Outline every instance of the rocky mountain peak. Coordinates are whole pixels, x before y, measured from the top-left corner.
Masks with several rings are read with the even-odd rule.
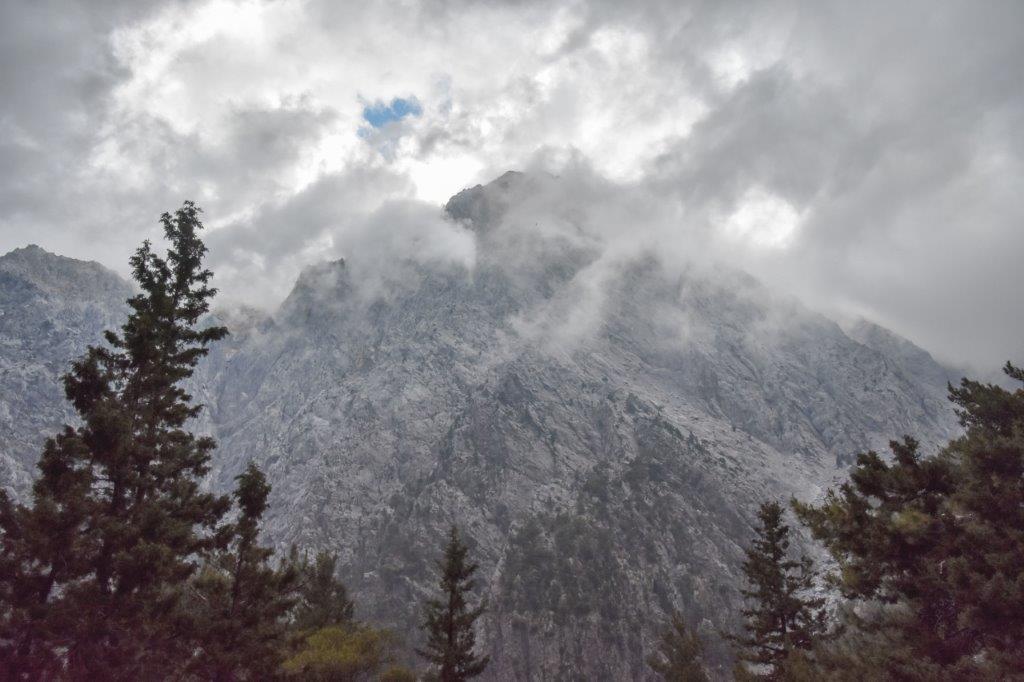
[[[302,270],[291,291],[281,305],[276,317],[297,325],[313,316],[323,317],[324,312],[336,309],[338,303],[347,297],[352,288],[349,271],[343,258],[330,261],[324,261],[307,266]]]
[[[116,273],[94,261],[84,261],[54,254],[34,244],[15,249],[0,257],[0,273],[14,278],[42,293],[64,299],[91,299],[98,295],[122,295],[126,298],[131,295],[131,286]]]
[[[292,291],[292,295],[299,296],[306,295],[311,292],[318,292],[326,290],[335,290],[339,287],[345,287],[348,283],[348,272],[345,259],[323,261],[309,265],[300,272]]]
[[[35,244],[0,255],[0,484],[16,496],[27,492],[45,438],[73,416],[64,399],[59,377],[88,345],[101,342],[103,330],[116,328],[123,322],[127,299],[133,292],[131,286],[116,274],[99,264],[52,254]]]
[[[463,222],[479,233],[485,233],[500,220],[504,213],[515,199],[517,194],[528,189],[529,179],[525,173],[510,170],[486,185],[479,185],[463,190],[449,199],[444,208],[445,212],[455,220]]]

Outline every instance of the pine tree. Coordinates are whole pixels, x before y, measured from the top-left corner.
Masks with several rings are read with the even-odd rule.
[[[676,612],[671,615],[671,621],[661,634],[657,652],[646,659],[648,664],[659,677],[667,682],[708,682],[709,678],[703,664],[703,645],[698,635],[690,631],[680,613]]]
[[[354,606],[342,581],[338,579],[336,571],[337,559],[336,555],[326,552],[320,552],[311,560],[305,556],[298,558],[297,553],[293,551],[293,562],[296,566],[298,574],[297,592],[298,598],[293,613],[292,628],[302,635],[326,627],[347,625],[353,622]]]
[[[211,343],[226,335],[224,327],[197,325],[216,290],[209,287],[210,271],[201,267],[206,249],[199,237],[199,209],[188,201],[174,214],[160,218],[170,247],[163,259],[145,241],[131,259],[132,274],[142,291],[128,301],[130,314],[120,333],[106,332],[107,345],[90,347],[64,377],[65,394],[80,418],[80,426],[67,426],[45,444],[30,506],[16,505],[0,493],[0,662],[13,678],[32,678],[49,674],[85,679],[150,679],[169,675],[190,654],[192,643],[179,607],[184,585],[196,568],[196,558],[225,540],[215,530],[230,501],[201,491],[199,482],[207,472],[213,439],[193,437],[183,426],[201,410],[181,386]]]
[[[743,611],[745,622],[745,635],[730,637],[739,647],[739,660],[755,665],[762,674],[743,668],[741,672],[771,679],[779,679],[782,666],[792,651],[810,649],[825,629],[824,599],[808,595],[814,586],[813,562],[807,557],[789,558],[789,526],[783,522],[783,507],[775,501],[761,505],[758,516],[760,523],[756,530],[756,537],[746,554],[742,569],[750,588],[740,590],[751,605]]]
[[[288,656],[282,667],[284,674],[306,680],[416,680],[413,673],[395,662],[399,641],[391,631],[377,629],[354,620],[354,606],[342,581],[337,578],[337,556],[327,552],[320,552],[312,559],[293,548],[289,560],[297,571],[296,602],[290,616],[291,639]]]
[[[427,601],[424,628],[428,638],[425,649],[417,649],[417,653],[436,667],[429,678],[445,682],[460,682],[480,675],[489,664],[490,656],[478,656],[474,653],[475,643],[474,623],[484,611],[484,604],[471,609],[466,601],[475,584],[472,578],[479,565],[468,560],[468,547],[461,541],[456,527],[452,525],[443,560],[439,565],[441,572],[440,583],[442,598]]]
[[[269,563],[274,551],[258,543],[259,528],[271,488],[260,470],[252,463],[236,479],[237,487],[234,493],[240,516],[230,528],[231,538],[230,545],[210,560],[193,584],[194,616],[200,647],[189,669],[205,680],[264,679],[282,663],[287,643],[287,616],[295,602],[296,569],[288,563],[276,568]]]
[[[873,451],[859,455],[849,482],[830,492],[821,506],[795,504],[796,512],[834,557],[841,571],[834,579],[845,597],[860,603],[877,601],[888,606],[866,625],[885,634],[888,643],[876,674],[903,679],[1024,679],[1024,453],[1024,393],[964,379],[959,388],[950,387],[950,395],[966,432],[932,457],[920,456],[918,443],[909,437],[891,444],[893,459],[889,463]],[[1007,363],[1005,373],[1014,380],[1024,381],[1024,371]]]

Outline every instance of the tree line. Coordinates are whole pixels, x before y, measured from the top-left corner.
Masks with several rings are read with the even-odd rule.
[[[140,292],[129,300],[129,316],[119,331],[106,331],[104,345],[90,347],[63,378],[65,394],[78,415],[78,426],[67,426],[45,442],[29,504],[15,504],[3,490],[0,499],[0,678],[15,680],[242,680],[297,679],[407,681],[417,676],[399,663],[395,636],[357,621],[345,587],[336,576],[336,557],[323,552],[312,556],[294,549],[279,559],[258,538],[271,486],[253,463],[237,476],[233,495],[216,495],[202,490],[201,481],[209,473],[213,439],[192,435],[184,425],[201,410],[182,386],[212,343],[228,335],[224,327],[199,324],[216,292],[210,285],[212,273],[203,267],[200,209],[188,201],[177,212],[160,217],[169,248],[162,257],[145,241],[129,261]],[[448,681],[479,674],[489,661],[474,654],[473,624],[482,610],[466,604],[476,569],[454,527],[441,566],[441,598],[426,603],[427,644],[420,653],[431,666],[427,677]]]
[[[65,393],[80,419],[45,441],[30,504],[16,504],[0,490],[0,662],[7,680],[269,680],[416,680],[393,634],[358,621],[332,554],[291,550],[280,557],[258,540],[271,486],[252,463],[237,477],[232,495],[215,495],[201,488],[215,443],[184,428],[201,409],[182,386],[211,345],[228,334],[224,327],[199,324],[216,292],[210,285],[199,208],[187,201],[177,212],[160,217],[169,248],[162,257],[145,241],[129,261],[140,292],[129,300],[129,317],[119,331],[107,331],[104,345],[90,347],[63,378]],[[742,631],[722,634],[736,650],[735,679],[803,680],[959,680],[1024,679],[1024,391],[966,380],[949,390],[965,433],[928,457],[911,437],[891,443],[891,459],[870,451],[857,456],[848,480],[815,505],[790,500],[789,509],[830,557],[834,570],[820,576],[810,558],[793,551],[786,506],[776,500],[762,505],[744,564]],[[490,660],[477,652],[474,627],[485,606],[472,598],[477,567],[454,526],[440,560],[438,594],[424,604],[424,647],[415,651],[428,667],[422,679],[456,682],[481,675]],[[666,626],[648,663],[652,674],[667,681],[710,680],[701,638],[678,612]],[[1009,378],[1024,382],[1024,371],[1007,363]]]
[[[871,451],[857,455],[847,482],[828,492],[819,506],[791,500],[792,512],[828,554],[835,568],[819,579],[808,556],[794,556],[781,503],[766,502],[760,509],[756,534],[742,567],[747,583],[743,633],[724,635],[734,644],[738,661],[733,673],[737,680],[899,680],[904,681],[1024,680],[1024,392],[965,379],[949,392],[964,432],[931,456],[922,455],[918,442],[909,437],[890,443],[890,459]],[[702,654],[702,642],[677,613],[664,632],[657,652],[648,663],[665,680],[694,681],[710,679]],[[1024,383],[1024,371],[1008,363],[1003,370],[1010,379]]]

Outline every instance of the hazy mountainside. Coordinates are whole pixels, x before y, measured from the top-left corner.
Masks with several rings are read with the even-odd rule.
[[[446,210],[477,234],[477,261],[472,270],[435,263],[405,263],[385,272],[360,273],[357,258],[308,269],[272,320],[250,329],[212,374],[220,444],[218,480],[224,486],[249,458],[257,458],[275,484],[270,533],[282,544],[294,541],[338,549],[364,612],[412,633],[445,527],[453,521],[465,526],[487,574],[491,609],[486,624],[495,677],[530,679],[626,679],[644,675],[642,655],[652,621],[677,604],[709,634],[737,610],[737,567],[752,508],[766,497],[811,496],[837,473],[836,458],[908,431],[933,444],[952,434],[944,381],[934,370],[919,380],[903,355],[892,356],[848,337],[837,324],[772,295],[741,274],[667,273],[649,255],[604,268],[599,244],[584,233],[546,229],[515,213],[532,188],[516,175],[456,196]]]
[[[863,318],[852,324],[845,326],[844,331],[853,339],[881,353],[895,363],[898,370],[904,372],[909,378],[919,382],[924,389],[931,388],[937,392],[937,397],[945,398],[947,391],[947,383],[957,384],[963,374],[959,371],[939,365],[928,352],[896,334]]]
[[[512,174],[454,196],[445,210],[477,235],[476,266],[404,262],[382,271],[361,272],[357,260],[324,263],[306,270],[275,314],[229,319],[235,334],[217,348],[194,379],[194,391],[210,408],[201,427],[219,438],[212,484],[225,488],[250,459],[262,465],[274,487],[268,533],[281,548],[291,543],[337,550],[361,615],[398,628],[414,643],[419,604],[434,582],[433,565],[450,522],[463,527],[483,568],[490,607],[483,638],[495,659],[486,677],[505,679],[632,679],[646,675],[643,659],[659,617],[676,605],[709,636],[737,612],[738,565],[755,504],[770,497],[814,496],[838,474],[836,459],[906,432],[933,446],[952,435],[954,420],[944,397],[946,374],[927,354],[880,329],[846,333],[837,325],[789,300],[780,300],[740,273],[669,272],[650,254],[606,265],[599,242],[575,218],[556,230],[516,212],[533,190],[524,177]],[[64,416],[56,377],[79,347],[111,322],[128,290],[123,283],[78,291],[94,297],[94,327],[66,322],[37,330],[28,321],[37,309],[65,321],[82,306],[73,295],[55,302],[12,276],[1,280],[4,384],[0,402],[0,450],[7,468],[36,456],[42,439]],[[51,264],[50,280],[72,282],[93,266],[42,254]],[[37,393],[12,396],[14,374],[40,377]],[[7,308],[24,311],[22,322],[9,323]]]
[[[44,439],[75,413],[65,401],[59,377],[68,368],[70,360],[101,339],[102,331],[120,324],[127,309],[125,301],[132,293],[131,287],[116,274],[96,263],[79,261],[51,254],[33,244],[0,257],[0,485],[25,493],[35,473],[35,463],[41,452]]]

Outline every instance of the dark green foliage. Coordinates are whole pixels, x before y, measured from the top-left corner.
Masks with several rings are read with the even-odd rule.
[[[337,556],[326,552],[319,552],[312,561],[306,556],[294,560],[298,573],[297,592],[298,600],[294,609],[292,627],[299,632],[308,632],[327,627],[351,624],[353,620],[354,606],[348,595],[346,587],[337,577],[336,570]]]
[[[165,214],[161,219],[170,248],[165,259],[155,255],[147,241],[130,260],[141,293],[128,301],[131,312],[120,333],[106,332],[107,347],[91,347],[64,378],[66,394],[82,420],[78,428],[68,427],[45,444],[31,506],[15,506],[0,492],[0,664],[7,678],[255,680],[274,677],[296,636],[352,622],[352,604],[335,574],[335,557],[326,554],[271,566],[272,550],[261,546],[257,537],[271,488],[254,464],[236,478],[237,519],[222,524],[231,500],[201,492],[199,482],[207,473],[213,440],[195,437],[183,427],[201,409],[181,387],[210,344],[228,333],[221,327],[198,327],[214,291],[208,285],[212,273],[200,267],[206,250],[199,238],[199,209],[188,202],[173,216]]]
[[[662,632],[657,652],[647,658],[648,665],[659,677],[667,682],[706,682],[710,679],[706,672],[703,661],[703,645],[699,637],[686,626],[681,614],[674,612],[669,623]]]
[[[879,604],[856,604],[846,603],[841,605],[833,630],[828,638],[820,640],[811,650],[793,652],[783,664],[781,677],[788,682],[816,682],[823,679],[838,682],[860,682],[864,680],[912,679],[931,680],[947,679],[937,667],[924,660],[913,661],[898,675],[887,672],[887,661],[891,660],[898,636],[891,628],[878,626],[891,621],[883,616],[894,616],[893,607]]]
[[[294,603],[293,593],[297,575],[296,569],[287,563],[276,569],[269,564],[273,551],[258,544],[259,523],[266,508],[270,487],[260,470],[252,464],[235,479],[238,483],[234,496],[241,515],[231,527],[232,540],[228,547],[213,556],[193,583],[193,612],[201,646],[189,669],[205,680],[263,679],[280,665],[287,642],[286,618]]]
[[[849,482],[829,494],[821,506],[794,504],[798,514],[834,556],[841,570],[834,579],[846,597],[860,601],[877,600],[888,606],[867,624],[885,635],[889,643],[877,674],[903,679],[1024,679],[1024,389],[1011,392],[997,386],[965,380],[950,392],[966,434],[952,441],[935,457],[922,457],[913,438],[892,443],[893,461],[889,464],[874,452],[859,455]],[[1024,382],[1023,371],[1008,364],[1005,370],[1009,377]]]
[[[201,266],[206,249],[199,237],[199,209],[187,201],[173,216],[166,214],[161,219],[170,246],[165,259],[156,255],[146,241],[131,258],[132,273],[142,292],[128,301],[131,313],[120,333],[106,332],[107,347],[90,347],[64,377],[65,392],[80,418],[80,426],[68,427],[46,442],[30,506],[13,505],[0,494],[0,656],[11,677],[35,677],[46,673],[93,679],[152,679],[170,674],[193,651],[191,622],[181,607],[183,586],[196,570],[196,557],[222,545],[228,536],[215,530],[230,501],[201,491],[198,483],[207,472],[213,440],[195,437],[182,426],[201,409],[181,387],[211,343],[227,334],[223,327],[197,327],[215,291],[207,285],[212,274]]]
[[[472,577],[478,566],[468,560],[468,547],[460,540],[457,528],[452,526],[443,561],[439,564],[440,572],[441,599],[433,599],[427,602],[423,628],[427,635],[427,645],[422,649],[417,649],[417,653],[433,665],[430,678],[445,682],[460,682],[480,675],[486,668],[489,662],[489,656],[477,656],[474,651],[475,645],[474,623],[484,611],[484,604],[471,609],[466,598],[471,592],[475,583]]]
[[[782,666],[792,651],[810,649],[825,630],[824,600],[808,595],[814,586],[815,573],[810,558],[790,559],[789,527],[783,522],[783,508],[777,501],[762,504],[758,515],[760,523],[756,530],[756,537],[748,551],[742,568],[750,588],[741,591],[751,605],[742,612],[745,619],[745,634],[730,638],[738,645],[739,660],[756,665],[757,676],[779,680]]]

